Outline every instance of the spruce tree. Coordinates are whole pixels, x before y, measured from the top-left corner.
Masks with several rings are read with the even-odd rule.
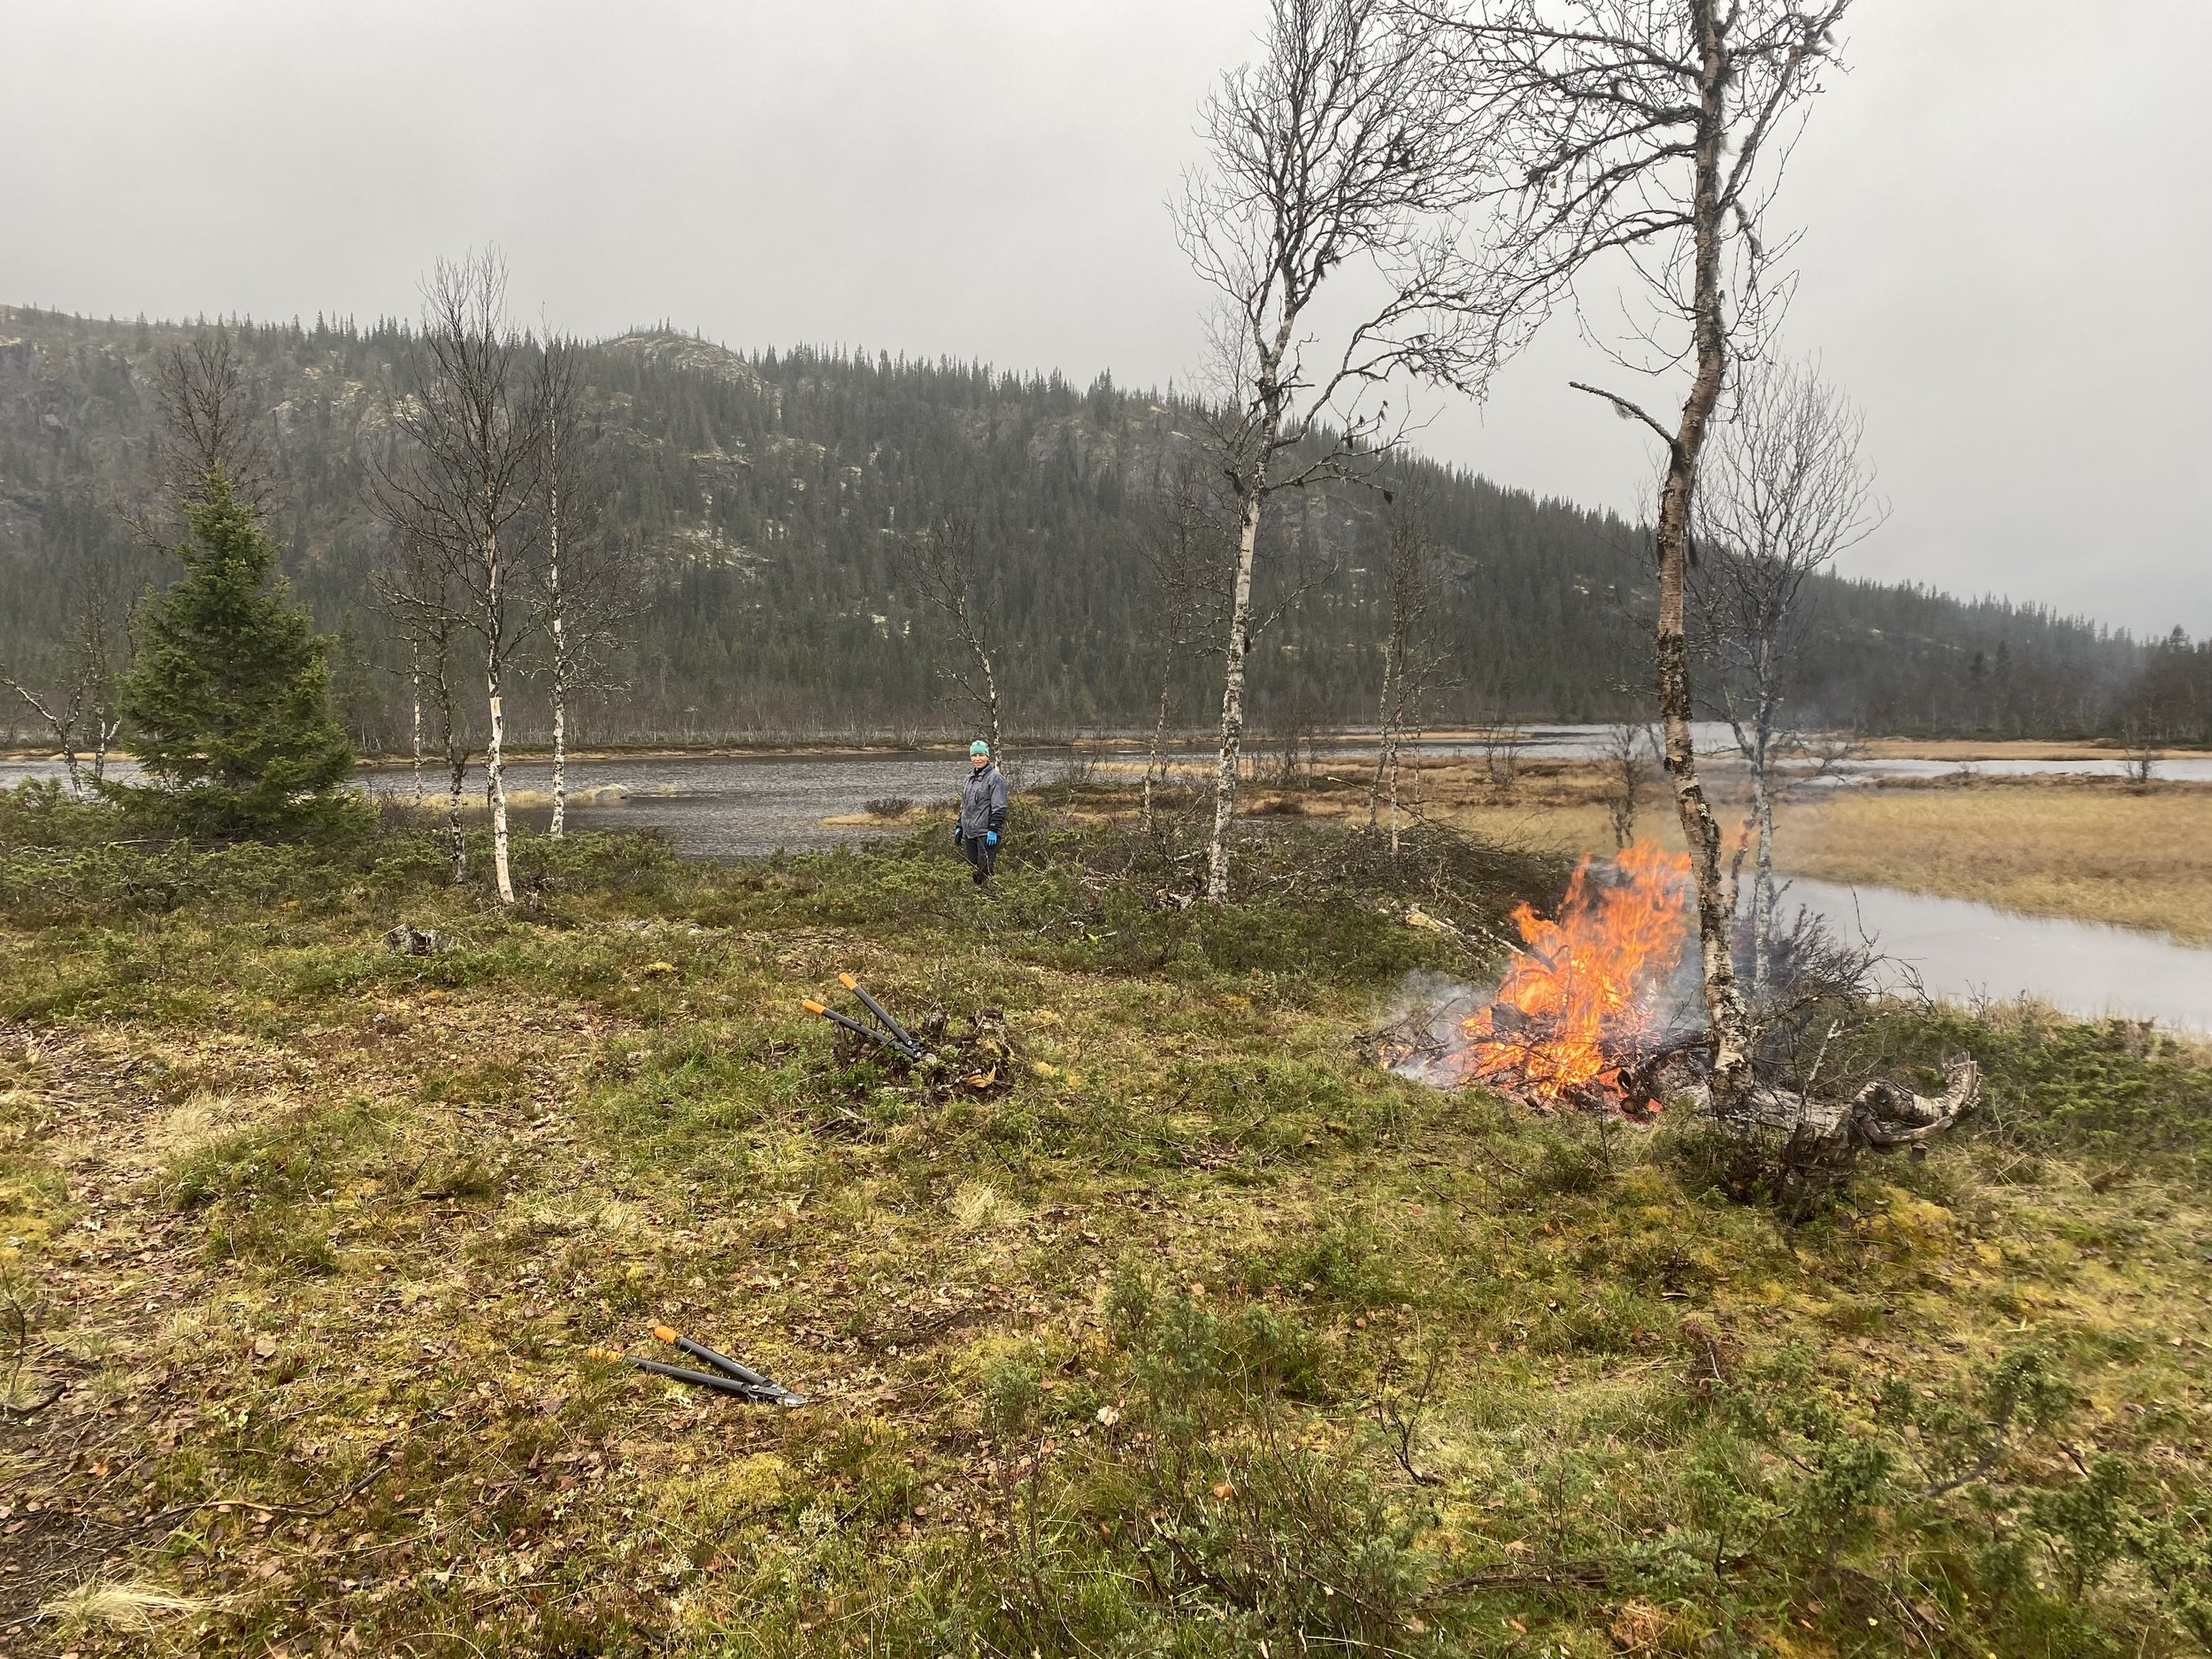
[[[136,651],[123,689],[134,752],[157,787],[131,791],[136,801],[188,829],[214,833],[261,833],[297,828],[331,815],[355,757],[329,705],[329,640],[314,633],[310,617],[273,573],[277,552],[251,503],[241,497],[221,468],[211,468],[184,509],[188,534],[177,550],[186,573],[145,608],[135,630]]]

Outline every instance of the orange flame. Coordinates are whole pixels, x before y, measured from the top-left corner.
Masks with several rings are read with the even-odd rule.
[[[1504,1087],[1549,1106],[1576,1094],[1621,1100],[1620,1070],[1638,1060],[1654,1031],[1655,1003],[1678,968],[1686,946],[1691,881],[1688,858],[1641,841],[1623,850],[1609,877],[1593,881],[1591,859],[1586,856],[1572,876],[1556,920],[1542,919],[1525,903],[1513,916],[1525,948],[1512,958],[1490,1005],[1462,1022],[1466,1048],[1451,1058],[1457,1081]]]

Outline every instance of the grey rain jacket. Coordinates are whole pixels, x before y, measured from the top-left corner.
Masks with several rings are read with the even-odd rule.
[[[990,831],[1003,832],[1008,814],[1008,790],[1006,781],[994,760],[979,771],[974,772],[962,780],[959,800],[958,829],[963,839],[979,838]]]

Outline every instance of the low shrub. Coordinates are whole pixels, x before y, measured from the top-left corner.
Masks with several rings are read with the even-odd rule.
[[[2027,1011],[1978,1018],[1950,1009],[1893,1011],[1870,1024],[1863,1038],[1883,1064],[1916,1070],[1932,1087],[1945,1059],[1955,1054],[1970,1054],[1983,1068],[1985,1104],[1970,1131],[2032,1154],[2069,1152],[2163,1167],[2202,1180],[2212,1177],[2212,1068],[2200,1055],[2142,1021],[2076,1023]]]

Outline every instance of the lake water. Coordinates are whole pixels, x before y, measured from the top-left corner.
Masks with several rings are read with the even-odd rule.
[[[1855,887],[1807,879],[1792,879],[1781,902],[1785,913],[1798,904],[1821,917],[1846,941],[1866,936],[1891,960],[1887,979],[1894,987],[1909,987],[1911,975],[1936,999],[1966,1004],[2032,997],[2079,1018],[2113,1015],[2151,1019],[2173,1028],[2212,1035],[2212,949],[2184,945],[2157,934],[2073,920],[2023,916],[1973,902],[1873,887]]]
[[[569,765],[569,824],[577,829],[659,832],[684,856],[715,858],[757,856],[781,849],[803,851],[907,832],[910,826],[866,823],[869,802],[908,801],[918,806],[941,805],[948,832],[960,781],[969,770],[965,756],[850,755],[718,757],[580,762]],[[508,768],[510,794],[523,798],[515,814],[522,823],[541,827],[549,818],[550,766],[532,762]],[[1064,772],[1072,756],[1020,757],[1010,763],[1016,784],[1033,787]],[[411,777],[404,771],[367,774],[372,787],[394,795],[411,791]],[[860,818],[859,823],[827,824],[826,818]],[[480,797],[480,771],[471,780]]]
[[[569,825],[580,830],[649,831],[662,834],[685,856],[723,858],[763,855],[780,848],[804,851],[903,831],[898,825],[826,825],[825,818],[865,817],[869,801],[902,798],[922,803],[951,803],[968,766],[964,756],[933,755],[710,756],[574,760],[568,766]],[[515,819],[525,826],[541,828],[549,818],[551,768],[544,762],[510,762],[505,776]],[[403,799],[414,789],[410,768],[376,767],[358,774],[363,787]],[[1017,780],[1033,785],[1062,773],[1076,758],[1064,752],[1011,762]],[[61,776],[58,764],[32,761],[0,761],[0,787],[10,787],[28,778]],[[485,778],[480,765],[470,769],[465,797],[480,804]],[[434,805],[442,801],[442,772],[428,766],[424,778]],[[111,778],[128,779],[134,770],[127,764],[110,769]]]
[[[966,763],[957,753],[845,752],[812,755],[706,755],[572,761],[572,809],[590,826],[655,828],[670,833],[683,851],[706,856],[730,856],[824,846],[882,833],[866,826],[825,826],[822,818],[861,814],[868,799],[903,795],[919,803],[951,799]],[[1824,783],[1840,787],[1886,779],[2046,776],[2124,777],[2128,763],[2108,755],[2061,759],[1967,759],[1868,758],[1842,762]],[[1142,751],[1040,747],[1018,750],[1010,763],[1018,784],[1041,783],[1085,764],[1123,770],[1141,767]],[[1592,759],[1602,755],[1613,728],[1593,724],[1519,727],[1519,753],[1531,760]],[[1740,764],[1725,726],[1701,721],[1693,734],[1708,764],[1724,771]],[[2212,755],[2157,760],[2153,776],[2167,782],[2212,782]],[[1374,736],[1354,732],[1325,737],[1316,745],[1318,757],[1337,761],[1374,753]],[[549,795],[551,769],[541,761],[510,763],[511,791]],[[0,759],[0,788],[31,777],[59,777],[59,764],[50,760]],[[405,793],[412,782],[404,768],[379,767],[362,773],[365,786],[384,793]],[[1179,748],[1170,760],[1186,776],[1210,774],[1214,757],[1204,748]],[[1483,750],[1479,740],[1446,736],[1425,741],[1424,753],[1465,757]],[[1256,739],[1247,754],[1265,768],[1273,758],[1264,739]],[[468,788],[480,796],[483,772],[472,768]],[[122,762],[111,770],[119,780],[133,774],[131,764]]]
[[[1885,758],[1841,762],[1836,769],[1835,783],[1885,779],[2057,776],[2124,778],[2129,776],[2128,763],[2123,758],[2108,757],[2054,759],[1987,758],[1945,761],[1908,758]],[[2152,778],[2157,781],[2212,782],[2212,757],[2193,756],[2158,759],[2153,762]]]

